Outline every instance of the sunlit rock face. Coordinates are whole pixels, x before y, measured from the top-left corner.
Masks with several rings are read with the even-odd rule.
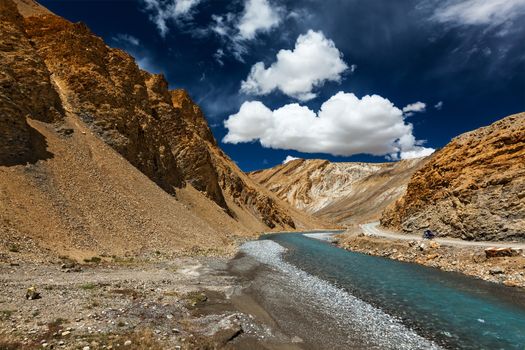
[[[406,194],[385,212],[381,221],[383,225],[409,232],[415,232],[428,228],[436,231],[441,235],[480,240],[501,240],[518,238],[525,239],[525,113],[519,113],[505,118],[491,125],[460,135],[432,156],[429,162],[413,176],[408,185]]]
[[[378,219],[382,210],[388,205],[400,197],[404,192],[410,176],[425,163],[425,158],[420,158],[392,163],[354,163],[348,162],[332,163],[328,161],[316,159],[308,160],[301,159],[293,160],[273,168],[252,172],[250,176],[273,192],[279,197],[297,208],[339,224],[359,223]]]
[[[7,0],[2,3],[2,77],[2,89],[6,89],[4,96],[15,103],[1,103],[5,112],[7,137],[0,140],[3,162],[22,161],[34,152],[35,139],[25,121],[26,117],[50,122],[63,117],[64,113],[80,120],[123,157],[168,193],[175,195],[178,189],[190,185],[221,207],[228,216],[236,218],[235,210],[243,212],[243,216],[259,222],[270,228],[293,228],[295,224],[285,205],[266,190],[247,177],[219,148],[201,110],[184,90],[169,90],[167,80],[161,75],[151,74],[140,69],[133,58],[124,51],[107,46],[102,39],[94,35],[85,24],[70,22],[49,12],[33,2]]]

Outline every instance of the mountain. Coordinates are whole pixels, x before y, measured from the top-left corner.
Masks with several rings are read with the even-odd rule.
[[[440,235],[480,240],[504,240],[525,238],[525,112],[507,117],[488,126],[460,135],[432,156],[430,160],[411,178],[405,195],[385,211],[381,220],[382,225],[407,232],[417,232],[427,228],[437,231]]]
[[[360,163],[340,162],[334,163],[324,160],[313,159],[309,160],[299,159],[268,169],[251,172],[250,177],[266,187],[280,198],[286,201],[295,207],[322,219],[336,223],[346,225],[378,220],[384,208],[402,195],[412,174],[426,162],[424,158],[415,159],[389,163]]]
[[[51,13],[32,0],[3,0],[0,4],[0,130],[0,192],[1,200],[0,225],[4,246],[13,240],[57,251],[68,249],[74,251],[100,250],[116,252],[162,248],[168,250],[223,247],[232,243],[235,236],[244,236],[271,229],[310,228],[324,224],[292,208],[245,175],[219,147],[200,109],[184,90],[170,90],[164,77],[141,70],[131,56],[121,50],[111,48],[81,23],[72,23]]]

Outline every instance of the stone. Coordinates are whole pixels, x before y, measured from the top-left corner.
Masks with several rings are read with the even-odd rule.
[[[127,340],[124,342],[124,346],[131,346],[132,342],[131,340]]]
[[[40,299],[41,297],[40,293],[37,290],[35,286],[31,286],[33,287],[28,288],[26,292],[25,297],[27,300],[31,300]]]
[[[495,275],[504,274],[504,272],[503,268],[499,267],[494,267],[490,269],[489,268],[489,272],[491,275]]]
[[[485,249],[485,254],[487,258],[502,257],[506,257],[515,256],[512,254],[515,254],[511,248],[504,248],[490,247]]]
[[[431,241],[429,244],[429,247],[432,249],[436,249],[440,248],[440,244],[439,243],[435,241]]]

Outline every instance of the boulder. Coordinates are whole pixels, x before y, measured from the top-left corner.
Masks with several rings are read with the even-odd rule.
[[[502,257],[507,257],[518,256],[522,254],[524,250],[517,248],[504,247],[498,248],[495,247],[485,248],[485,254],[487,258]]]

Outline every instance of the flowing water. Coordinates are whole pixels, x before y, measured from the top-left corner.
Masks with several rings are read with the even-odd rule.
[[[519,290],[486,282],[455,273],[446,272],[424,266],[346,251],[325,242],[299,234],[275,234],[266,236],[259,241],[249,243],[243,247],[244,253],[271,267],[282,276],[279,282],[267,280],[260,282],[259,290],[267,290],[264,298],[273,300],[276,316],[294,322],[291,315],[295,312],[295,320],[303,314],[304,337],[315,339],[313,332],[330,332],[332,339],[327,339],[325,348],[341,348],[414,349],[443,348],[464,349],[525,349],[525,293]],[[293,299],[297,305],[278,305],[277,297]],[[312,326],[313,318],[322,320]],[[279,311],[286,307],[289,311]]]

